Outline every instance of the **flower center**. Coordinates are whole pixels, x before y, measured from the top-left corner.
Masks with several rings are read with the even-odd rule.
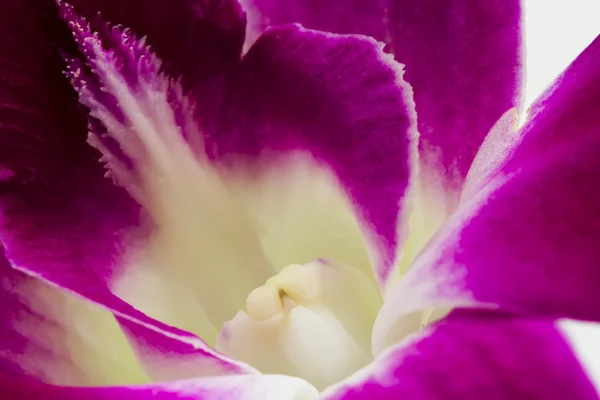
[[[104,41],[94,34],[84,20],[80,19],[70,25],[86,60],[70,59],[68,76],[90,114],[90,143],[101,151],[108,170],[115,182],[125,188],[144,210],[142,224],[131,232],[123,246],[129,250],[121,259],[126,266],[111,282],[112,291],[145,313],[163,322],[197,334],[210,344],[219,327],[223,327],[217,338],[217,350],[249,364],[266,373],[285,374],[304,378],[320,389],[340,380],[371,361],[371,331],[382,302],[374,282],[357,269],[320,260],[304,265],[290,265],[269,280],[273,264],[285,265],[280,256],[297,247],[292,243],[265,256],[263,249],[265,235],[261,236],[248,210],[233,194],[233,179],[226,184],[224,170],[210,161],[205,151],[204,136],[197,124],[191,100],[186,97],[180,85],[162,74],[160,62],[146,47],[127,32],[112,31],[116,36]],[[340,254],[338,259],[352,259],[357,265],[368,265],[366,254],[349,250],[346,254]],[[312,254],[331,254],[311,242]],[[226,322],[239,308],[248,293],[245,310]],[[122,46],[106,49],[105,44],[122,42]],[[346,242],[345,237],[336,235],[336,242]],[[329,200],[319,198],[318,203],[329,204]],[[266,279],[266,284],[252,290]]]
[[[373,283],[357,269],[319,260],[303,265],[290,265],[249,294],[246,303],[246,311],[241,311],[231,320],[224,325],[217,339],[216,348],[223,353],[252,365],[262,372],[293,375],[306,379],[316,387],[321,389],[346,377],[372,360],[371,349],[371,331],[381,300]]]

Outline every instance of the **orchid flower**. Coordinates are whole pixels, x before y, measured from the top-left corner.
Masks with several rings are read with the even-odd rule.
[[[484,398],[597,399],[600,380],[600,207],[600,37],[595,40],[533,105],[523,126],[519,128],[523,81],[521,4],[518,0],[336,1],[198,0],[3,0],[0,4],[0,233],[3,255],[0,261],[0,393],[4,398],[111,399],[480,399]]]

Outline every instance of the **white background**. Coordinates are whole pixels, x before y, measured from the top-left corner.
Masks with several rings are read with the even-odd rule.
[[[525,35],[527,54],[527,78],[525,109],[527,109],[532,102],[577,55],[600,33],[600,0],[525,0]]]

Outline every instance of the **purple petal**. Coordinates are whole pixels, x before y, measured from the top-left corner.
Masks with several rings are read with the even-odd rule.
[[[334,174],[354,206],[369,244],[373,244],[371,251],[376,277],[379,283],[384,282],[395,260],[397,249],[405,240],[405,232],[398,228],[405,218],[404,204],[411,172],[412,146],[415,136],[415,119],[410,87],[403,82],[401,67],[382,52],[382,46],[367,37],[331,35],[290,25],[273,29],[264,34],[249,51],[237,69],[233,71],[228,84],[219,121],[214,129],[219,156],[229,160],[244,162],[244,157],[259,157],[250,163],[271,163],[270,169],[277,168],[294,153],[303,153]]]
[[[129,338],[137,347],[169,362],[173,358],[165,356],[165,350],[174,345],[176,354],[185,353],[200,364],[208,360],[212,365],[210,374],[247,371],[246,367],[232,363],[218,355],[197,337],[162,324],[143,314],[111,293],[110,281],[123,265],[124,243],[126,237],[131,241],[131,229],[141,226],[140,208],[125,191],[104,177],[105,169],[99,161],[100,154],[86,143],[87,119],[77,104],[75,93],[61,73],[64,67],[59,50],[71,55],[79,55],[71,36],[51,2],[9,1],[0,4],[0,58],[0,102],[3,111],[0,115],[0,140],[8,151],[0,157],[3,177],[9,180],[2,183],[0,202],[1,211],[0,234],[9,261],[18,270],[105,307],[120,317],[140,326]],[[182,21],[178,21],[174,28],[184,28]],[[197,375],[207,371],[198,366]],[[178,7],[171,7],[165,13],[174,12]],[[126,15],[122,9],[117,15]]]
[[[264,30],[267,26],[293,22],[298,22],[309,28],[339,33],[356,33],[372,36],[379,40],[385,40],[397,60],[406,66],[405,80],[414,88],[420,136],[420,151],[424,177],[445,189],[459,189],[478,149],[488,131],[503,113],[512,108],[522,106],[522,53],[521,4],[520,0],[466,1],[458,0],[360,1],[324,0],[320,1],[300,0],[286,2],[270,0],[245,0],[244,3],[249,15],[250,32]]]
[[[397,60],[406,65],[406,79],[414,88],[420,136],[420,153],[424,177],[429,178],[429,174],[441,174],[445,188],[461,185],[482,142],[493,125],[505,112],[514,107],[520,108],[522,97],[522,51],[521,2],[517,0],[468,1],[456,0],[427,0],[423,1],[392,1],[389,8],[388,25],[391,38],[391,48]]]
[[[600,38],[597,38],[533,106],[529,119],[508,148],[505,159],[484,180],[474,195],[465,199],[460,209],[418,257],[382,310],[377,335],[383,335],[401,316],[431,307],[474,306],[487,305],[514,312],[600,321],[600,272],[597,261],[600,257],[600,141],[600,121],[597,110],[600,99]],[[501,151],[507,151],[500,140]]]
[[[583,361],[586,350],[588,358],[598,357],[597,347],[592,346],[593,341],[585,341],[583,335],[590,333],[598,334],[599,326],[594,326],[591,333],[589,327],[569,326],[570,322],[520,318],[481,311],[459,310],[382,354],[369,366],[327,392],[324,400],[381,399],[465,400],[474,399],[599,399],[594,386],[598,371],[589,368],[593,365]],[[581,344],[587,349],[582,352]]]
[[[56,384],[82,386],[145,383],[149,380],[181,379],[202,376],[212,376],[243,372],[253,373],[253,369],[241,367],[237,369],[225,359],[217,355],[201,341],[192,335],[162,325],[125,305],[118,307],[118,299],[108,297],[94,304],[65,291],[60,288],[13,269],[3,257],[0,261],[0,314],[2,322],[0,326],[0,374],[33,379]],[[131,314],[144,319],[138,321],[132,320]],[[106,305],[113,305],[113,310],[106,310]],[[128,311],[129,315],[121,314]]]
[[[2,255],[0,262],[0,318],[0,375],[74,386],[146,383],[147,379],[111,313],[61,290],[13,269]]]
[[[142,386],[81,388],[55,386],[3,378],[0,379],[0,397],[11,399],[47,399],[78,400],[83,398],[91,400],[196,400],[216,399],[247,400],[276,400],[317,399],[317,391],[307,383],[298,379],[282,376],[247,376],[211,378],[172,382]]]

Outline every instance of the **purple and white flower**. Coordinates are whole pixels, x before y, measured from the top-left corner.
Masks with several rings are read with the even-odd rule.
[[[517,124],[522,112],[523,84],[522,6],[519,0],[319,0],[89,0],[3,0],[0,4],[0,234],[4,256],[0,259],[0,394],[7,399],[355,399],[599,399],[600,374],[600,120],[600,37],[595,40],[534,103],[522,128]]]

